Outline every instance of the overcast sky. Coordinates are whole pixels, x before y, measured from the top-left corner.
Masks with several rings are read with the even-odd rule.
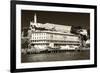
[[[88,13],[79,13],[65,12],[58,12],[44,11],[38,11],[26,10],[22,10],[21,15],[21,19],[22,23],[21,21],[22,26],[21,24],[22,28],[25,27],[29,27],[30,23],[30,21],[34,21],[34,14],[38,15],[37,16],[37,22],[40,23],[51,23],[64,25],[75,26],[80,26],[87,29],[90,27],[90,14]]]

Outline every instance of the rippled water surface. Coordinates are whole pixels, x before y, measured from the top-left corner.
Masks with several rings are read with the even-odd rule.
[[[23,63],[30,62],[41,62],[54,61],[63,61],[67,60],[65,61],[70,60],[83,60],[90,59],[90,51],[88,50],[84,51],[75,51],[67,52],[53,53],[48,53],[34,54],[22,54],[21,59],[22,64]]]

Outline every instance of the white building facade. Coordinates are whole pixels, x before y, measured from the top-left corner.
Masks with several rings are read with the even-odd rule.
[[[68,26],[56,24],[47,23],[43,24],[41,23],[37,23],[37,18],[35,13],[34,20],[34,22],[30,22],[30,26],[28,32],[29,41],[30,41],[29,45],[31,45],[31,49],[37,48],[38,49],[45,50],[49,48],[47,47],[55,49],[64,49],[62,48],[69,49],[65,47],[70,46],[80,46],[81,42],[79,36],[74,34],[70,33],[71,29],[71,26]]]

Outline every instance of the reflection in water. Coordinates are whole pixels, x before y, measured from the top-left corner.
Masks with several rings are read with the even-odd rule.
[[[22,54],[21,61],[22,63],[31,62],[40,62],[53,61],[63,61],[67,60],[65,61],[70,60],[83,60],[90,59],[90,51],[88,50],[89,51],[85,50],[87,51],[77,51],[69,52],[55,53],[48,53],[34,54],[25,54],[27,55]]]

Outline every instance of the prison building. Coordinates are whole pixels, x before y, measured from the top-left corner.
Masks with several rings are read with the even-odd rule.
[[[54,49],[60,49],[61,47],[72,46],[70,45],[74,46],[72,45],[77,46],[79,46],[81,44],[79,36],[71,33],[70,30],[71,32],[71,26],[69,26],[58,24],[47,23],[43,24],[41,23],[37,23],[37,18],[35,13],[34,18],[34,22],[30,21],[30,26],[28,31],[28,35],[30,43],[29,45],[31,45],[31,47],[40,48],[45,50],[46,49],[49,47],[53,48]]]

